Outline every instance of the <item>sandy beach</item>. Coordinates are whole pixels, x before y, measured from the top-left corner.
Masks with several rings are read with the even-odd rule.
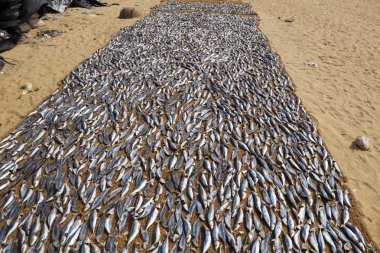
[[[302,102],[318,127],[327,147],[339,165],[356,200],[360,214],[374,241],[380,246],[380,168],[380,132],[380,82],[380,72],[378,68],[380,64],[380,16],[380,2],[376,0],[354,1],[332,1],[281,0],[274,2],[262,0],[249,1],[261,19],[260,28],[267,37],[272,47],[280,56],[297,89],[296,94],[301,97]],[[0,76],[0,136],[4,136],[15,128],[19,122],[45,98],[59,87],[61,81],[72,69],[98,49],[105,45],[116,32],[123,27],[131,25],[150,12],[150,8],[161,2],[157,0],[129,0],[114,6],[88,9],[71,8],[62,14],[48,14],[45,26],[31,31],[23,43],[12,50],[1,54],[16,66],[6,65]],[[370,151],[365,152],[357,149],[352,143],[357,135],[366,134],[371,138],[372,144]],[[134,7],[138,17],[128,20],[117,19],[121,7]],[[37,38],[37,32],[52,29],[63,31],[62,35],[54,38]],[[30,83],[38,90],[21,97],[20,86]],[[294,17],[294,22],[283,21],[290,16]],[[316,63],[316,67],[309,66],[310,61]],[[106,1],[113,4],[117,1]]]

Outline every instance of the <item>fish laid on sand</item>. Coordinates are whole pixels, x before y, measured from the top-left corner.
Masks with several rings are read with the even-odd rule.
[[[231,14],[253,14],[247,5],[186,4],[187,9],[200,12],[176,12],[184,6],[178,3],[168,3],[156,8],[152,14],[130,27],[121,30],[104,49],[98,51],[74,70],[63,82],[64,86],[49,97],[10,134],[0,141],[0,252],[280,252],[365,252],[368,248],[361,232],[350,220],[350,202],[348,193],[342,186],[340,169],[329,154],[299,99],[294,93],[292,84],[277,56],[271,51],[265,38],[258,29],[258,17]]]
[[[224,2],[216,3],[189,2],[188,2],[169,1],[165,3],[154,7],[152,11],[196,11],[209,12],[227,14],[250,15],[255,15],[255,13],[248,4],[232,4]]]

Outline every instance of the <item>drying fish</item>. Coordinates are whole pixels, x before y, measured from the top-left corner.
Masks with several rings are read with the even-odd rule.
[[[257,28],[259,20],[248,5],[221,3],[187,3],[171,1],[156,7],[150,15],[116,34],[106,47],[98,51],[72,71],[63,81],[63,86],[46,99],[11,133],[0,141],[0,252],[256,252],[366,252],[369,246],[361,232],[352,222],[349,195],[342,185],[341,171],[324,146],[323,141],[294,91],[292,83],[277,55],[272,52],[265,38]]]

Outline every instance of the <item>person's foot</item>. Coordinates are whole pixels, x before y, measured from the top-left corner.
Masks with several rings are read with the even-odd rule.
[[[28,23],[31,27],[32,28],[34,29],[38,27],[44,26],[44,22],[41,19],[33,17],[30,19],[29,19]]]
[[[29,20],[28,19],[28,24],[34,29],[41,26],[44,26],[45,24],[40,18],[40,16],[36,13],[35,12]]]

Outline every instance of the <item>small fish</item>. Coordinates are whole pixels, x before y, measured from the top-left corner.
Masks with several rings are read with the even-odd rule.
[[[141,225],[139,221],[138,220],[134,220],[132,223],[132,225],[128,234],[128,236],[127,245],[128,245],[135,239],[138,234],[140,230]]]

